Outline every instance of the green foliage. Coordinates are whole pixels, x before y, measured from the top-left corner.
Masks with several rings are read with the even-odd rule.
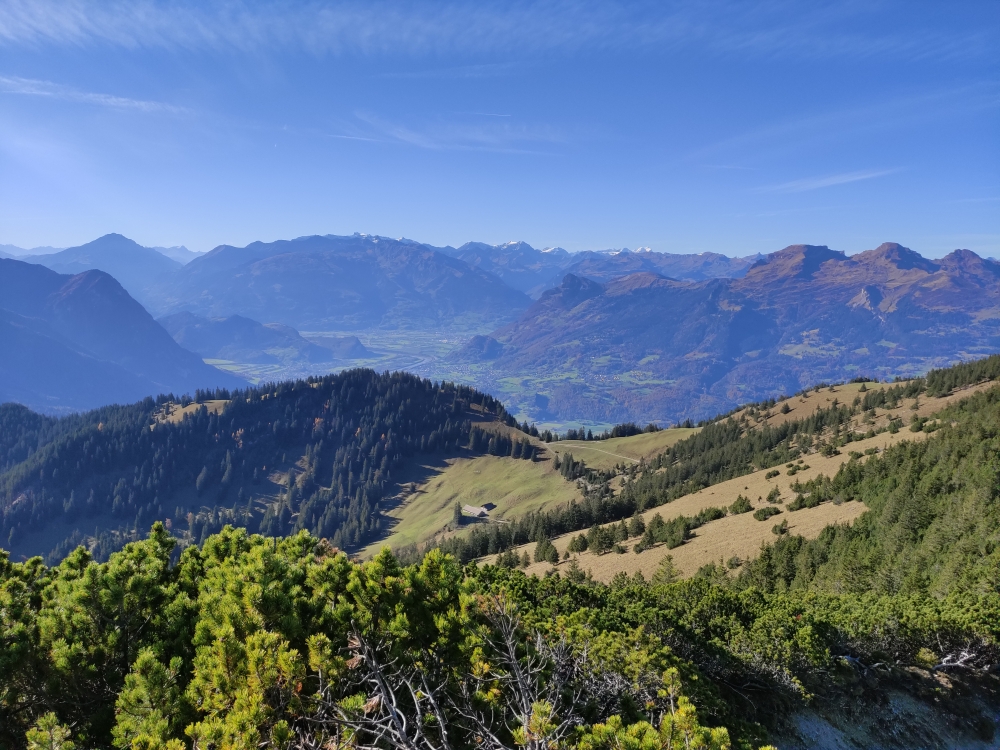
[[[502,567],[511,568],[518,568],[521,564],[521,559],[514,551],[509,549],[501,553],[497,556],[495,564]]]
[[[804,449],[812,445],[814,436],[825,430],[844,428],[861,407],[836,406],[820,409],[806,418],[775,426],[766,425],[752,429],[731,418],[710,422],[698,433],[676,443],[638,471],[629,475],[621,491],[616,493],[611,490],[607,477],[587,469],[568,453],[554,464],[568,479],[586,475],[591,486],[581,501],[572,501],[566,506],[528,513],[505,524],[495,524],[473,529],[465,537],[451,537],[440,544],[441,548],[465,562],[487,555],[495,555],[507,548],[528,543],[542,535],[552,537],[627,518],[713,484],[761,469],[795,461]],[[885,389],[869,391],[866,396],[890,401],[922,392],[923,380],[917,380]],[[644,534],[637,547],[643,549],[656,543],[653,536]],[[808,467],[801,464],[789,464],[792,475]],[[677,546],[685,537],[685,532],[671,537]],[[778,475],[776,468],[767,474],[772,478]]]
[[[554,564],[559,563],[559,555],[557,550],[550,540],[546,538],[542,538],[536,544],[534,554],[534,558],[535,562],[547,562]]]
[[[942,369],[929,370],[925,379],[927,394],[933,396],[942,396],[951,393],[954,389],[987,381],[996,380],[1000,375],[1000,354]]]
[[[745,581],[766,590],[816,590],[945,596],[950,592],[967,592],[988,595],[1000,594],[997,573],[1000,568],[1000,506],[996,494],[1000,481],[1000,389],[995,388],[968,398],[940,414],[943,425],[930,439],[918,442],[902,442],[862,462],[855,458],[844,464],[833,479],[821,476],[800,486],[801,495],[787,507],[791,510],[837,500],[862,500],[870,509],[851,525],[830,527],[810,542],[797,537],[782,538],[744,570]]]
[[[574,553],[582,552],[587,550],[589,545],[587,536],[583,534],[579,534],[571,539],[567,548],[569,552]]]
[[[753,510],[753,507],[749,499],[740,494],[734,502],[729,507],[729,513],[735,515],[747,513]]]
[[[615,534],[613,529],[595,525],[589,531],[586,538],[588,549],[599,555],[609,552],[616,542]]]
[[[652,578],[653,585],[664,585],[677,582],[680,578],[680,573],[674,564],[673,559],[671,555],[666,555],[660,562]]]
[[[441,716],[458,747],[470,746],[477,728],[464,718],[477,706],[490,705],[491,729],[512,746],[530,733],[555,735],[566,722],[581,729],[560,740],[565,747],[644,746],[754,746],[764,741],[762,725],[822,688],[829,697],[842,655],[911,665],[946,658],[947,648],[972,644],[990,660],[1000,634],[1000,594],[954,592],[939,600],[922,594],[779,593],[754,562],[755,582],[743,574],[732,584],[722,569],[682,582],[668,555],[648,586],[638,575],[603,587],[570,563],[567,577],[528,577],[511,566],[470,566],[463,571],[452,558],[433,551],[418,565],[403,567],[385,550],[369,563],[357,564],[305,532],[279,541],[228,528],[169,563],[174,541],[158,526],[145,541],[132,543],[102,564],[77,551],[57,566],[0,561],[0,660],[0,744],[13,750],[102,746],[152,748],[281,746],[295,733],[327,731],[318,718],[333,705],[363,733],[372,705],[366,653],[378,656],[388,681],[423,673],[433,693],[456,701],[468,688],[478,696],[471,704],[443,704]],[[511,713],[503,653],[497,646],[505,631],[496,607],[516,613],[511,638],[524,669],[537,662],[528,714]],[[556,674],[580,674],[580,688],[545,693]],[[611,692],[587,693],[586,685],[617,685]],[[396,694],[411,719],[420,707]],[[845,683],[842,700],[848,700],[853,686]],[[772,569],[780,558],[768,547]],[[571,705],[559,695],[580,695]],[[438,732],[437,718],[425,729]]]
[[[696,709],[687,697],[679,696],[676,707],[671,704],[671,711],[662,721],[658,729],[645,720],[627,726],[619,716],[612,716],[607,723],[596,724],[582,731],[578,747],[582,750],[669,750],[673,748],[694,748],[698,750],[730,750],[731,746],[729,734],[725,728],[708,728],[701,726],[698,722]]]
[[[177,737],[194,714],[193,707],[186,701],[178,681],[184,660],[178,656],[173,657],[169,666],[165,666],[159,661],[153,648],[145,648],[140,653],[131,671],[126,677],[116,702],[116,721],[112,734],[115,745],[124,750],[134,747],[166,747],[173,737]]]
[[[469,433],[469,439],[468,446],[471,451],[478,454],[487,454],[497,456],[507,456],[518,459],[533,460],[535,456],[535,448],[527,437],[516,439],[500,432],[485,430],[479,427],[472,427]]]
[[[764,521],[772,517],[781,513],[781,510],[772,506],[767,506],[756,510],[753,514],[754,519],[758,521]]]
[[[168,748],[284,747],[299,733],[311,734],[317,746],[371,742],[385,699],[373,702],[374,662],[398,687],[398,709],[435,739],[447,728],[455,747],[471,747],[486,729],[508,748],[532,736],[562,747],[750,747],[764,742],[767,725],[819,694],[832,706],[857,702],[858,664],[879,665],[891,676],[911,667],[947,671],[960,653],[965,671],[984,670],[1000,658],[1000,389],[992,389],[941,412],[938,432],[919,443],[900,443],[869,459],[852,458],[834,475],[797,484],[794,507],[860,499],[869,509],[850,526],[827,527],[815,541],[784,534],[745,564],[708,566],[683,582],[668,555],[650,583],[623,575],[604,587],[570,561],[566,576],[525,577],[513,552],[500,556],[501,565],[467,565],[435,549],[415,565],[403,566],[387,550],[361,565],[305,531],[278,540],[227,527],[178,553],[175,540],[162,524],[101,562],[81,547],[50,568],[39,557],[15,563],[0,555],[0,746],[14,750],[85,747]],[[38,479],[46,488],[62,482],[60,420],[26,419],[3,450],[24,452],[33,435],[52,440],[2,476],[5,483],[25,476],[24,463],[61,470]],[[696,526],[726,512],[712,507],[692,518],[650,519],[638,545],[679,546]],[[458,440],[458,390],[390,377],[385,384],[441,407],[439,413]],[[637,508],[599,495],[572,523],[611,508],[628,512],[584,527],[610,549]],[[240,448],[231,445],[188,466],[188,490],[203,466],[223,477],[243,471]],[[104,433],[128,435],[129,406],[84,431],[104,448]],[[291,416],[298,399],[341,397],[313,385],[266,398]],[[201,412],[170,434],[209,447],[192,429],[213,426],[223,444],[226,425]],[[722,452],[734,462],[711,475],[739,470],[753,444],[738,437]],[[334,735],[322,717],[333,711],[354,736]],[[881,688],[868,677],[861,701],[884,700]],[[520,668],[530,689],[515,696],[512,675]],[[552,561],[553,543],[540,535],[541,559]],[[301,502],[311,489],[293,482],[286,489]],[[370,428],[373,411],[360,405],[355,415]],[[319,383],[383,382],[354,376]],[[419,677],[422,689],[408,694],[401,686]],[[367,435],[353,421],[344,439]],[[430,710],[429,695],[441,697],[440,712]],[[929,699],[940,708],[941,682]],[[900,384],[899,397],[921,385]]]
[[[49,712],[40,718],[36,724],[26,734],[27,750],[73,750],[75,745],[70,739],[70,732],[68,728],[60,724],[55,713]]]

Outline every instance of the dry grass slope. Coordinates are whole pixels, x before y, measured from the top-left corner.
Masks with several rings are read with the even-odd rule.
[[[626,554],[607,553],[599,556],[588,551],[575,556],[581,569],[590,571],[596,580],[608,582],[619,572],[630,574],[641,571],[648,579],[668,553],[682,576],[691,576],[705,564],[728,560],[734,556],[746,561],[755,558],[762,544],[774,541],[773,526],[787,519],[790,533],[814,539],[827,525],[851,522],[866,510],[861,502],[829,503],[792,512],[785,510],[783,506],[795,496],[790,487],[796,481],[805,482],[820,475],[833,476],[849,457],[849,451],[882,450],[901,441],[925,440],[929,435],[922,432],[913,433],[905,426],[898,434],[884,432],[846,446],[840,455],[825,457],[813,452],[798,463],[810,466],[790,477],[785,467],[778,467],[780,475],[766,479],[767,471],[761,471],[714,485],[643,513],[646,522],[658,513],[666,520],[680,516],[693,516],[705,508],[730,506],[740,494],[749,498],[755,509],[771,505],[764,499],[776,486],[781,494],[781,514],[765,521],[757,521],[750,512],[711,522],[695,530],[693,538],[673,550],[660,545],[638,554],[632,551],[635,539],[628,541]],[[926,418],[949,404],[996,384],[986,383],[958,391],[946,397],[909,399],[894,410],[877,410],[870,425],[858,417],[857,430],[882,428],[892,419],[901,419],[906,425],[914,414]],[[849,405],[861,388],[861,384],[848,384],[789,399],[790,412],[782,415],[778,406],[770,417],[760,416],[758,424],[776,424],[805,417],[819,408],[829,408],[835,398]],[[558,537],[552,541],[562,557],[576,532]],[[534,563],[525,570],[530,574],[542,575],[553,567],[546,563]],[[514,549],[519,555],[526,551],[533,560],[534,542]],[[564,572],[570,561],[561,561],[555,568]],[[867,390],[889,387],[885,384],[869,384]]]
[[[662,452],[680,440],[698,432],[698,428],[672,428],[653,433],[645,433],[628,437],[616,438],[600,441],[561,441],[549,444],[549,448],[558,454],[572,453],[575,459],[584,461],[588,467],[600,470],[613,468],[618,465],[638,463],[643,458],[648,459]]]

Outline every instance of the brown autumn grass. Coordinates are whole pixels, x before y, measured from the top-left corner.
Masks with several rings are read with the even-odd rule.
[[[805,482],[820,475],[833,476],[848,459],[851,451],[862,453],[870,449],[881,450],[905,440],[926,440],[928,433],[909,431],[907,424],[913,415],[927,417],[956,401],[996,384],[983,383],[940,398],[908,399],[894,410],[877,410],[871,424],[864,423],[860,415],[855,418],[857,430],[878,429],[894,418],[902,419],[905,426],[897,433],[884,432],[843,447],[839,455],[826,457],[812,452],[795,463],[808,467],[790,477],[786,466],[777,467],[780,476],[767,479],[763,470],[714,485],[643,513],[646,523],[657,513],[666,520],[680,516],[693,516],[705,508],[730,506],[741,493],[750,500],[755,509],[770,505],[765,499],[775,486],[782,495],[781,514],[762,522],[747,513],[716,520],[696,529],[692,538],[672,550],[659,545],[637,555],[632,549],[636,539],[627,541],[625,554],[608,553],[598,556],[588,551],[575,555],[582,570],[591,572],[596,580],[607,582],[620,571],[630,574],[640,571],[648,578],[668,553],[683,576],[691,576],[705,564],[728,560],[735,556],[746,562],[756,556],[762,544],[774,541],[773,526],[787,519],[790,533],[813,539],[828,525],[851,522],[867,509],[859,502],[831,503],[791,512],[783,508],[794,496],[790,486],[797,481]],[[834,399],[849,405],[859,393],[861,384],[848,384],[789,399],[790,413],[781,415],[779,406],[771,410],[772,414],[766,421],[772,425],[805,417],[819,408],[830,408]],[[552,540],[562,559],[572,537],[581,532],[574,532]],[[530,574],[542,575],[554,567],[547,563],[533,563],[525,570]],[[521,556],[525,550],[533,560],[534,542],[514,549]],[[565,571],[570,561],[561,561],[555,569]],[[867,384],[867,389],[890,387],[886,384]],[[487,563],[494,558],[482,558]]]

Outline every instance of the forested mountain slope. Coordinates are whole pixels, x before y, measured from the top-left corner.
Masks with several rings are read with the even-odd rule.
[[[897,455],[909,442],[951,440],[949,422],[966,427],[968,434],[989,435],[983,425],[999,417],[1000,409],[985,406],[999,394],[1000,355],[934,372],[925,377],[895,384],[860,382],[812,389],[785,400],[751,405],[705,424],[698,432],[675,441],[658,455],[631,464],[620,455],[614,467],[607,459],[596,469],[585,464],[588,452],[554,443],[558,469],[579,488],[578,499],[529,510],[500,524],[474,525],[464,533],[439,538],[432,542],[465,561],[501,553],[506,564],[525,565],[536,574],[577,567],[608,583],[616,573],[653,572],[668,553],[680,555],[678,571],[692,576],[701,565],[727,559],[730,570],[743,571],[745,561],[755,559],[761,544],[784,534],[818,536],[826,524],[849,524],[868,508],[865,492],[829,490],[830,478],[872,463],[878,454]],[[971,516],[986,524],[978,539],[1000,532],[1000,518],[991,523],[986,503]],[[407,559],[415,559],[431,545],[399,551]],[[975,536],[951,531],[950,539]],[[585,443],[599,450],[602,442]],[[1000,450],[987,441],[983,448]]]
[[[378,536],[384,521],[379,507],[392,487],[392,477],[413,454],[466,451],[472,420],[509,420],[499,402],[465,387],[433,383],[405,374],[379,375],[369,370],[355,370],[324,378],[225,392],[196,394],[205,404],[188,406],[182,419],[167,396],[62,419],[43,418],[11,403],[0,406],[0,538],[13,555],[65,554],[78,543],[87,542],[101,558],[156,520],[164,518],[177,534],[196,542],[229,522],[277,536],[307,529],[343,548],[354,548]]]
[[[928,440],[900,443],[867,462],[850,461],[832,477],[819,477],[803,484],[802,493],[811,503],[827,502],[837,498],[858,498],[869,510],[851,525],[830,527],[814,541],[792,536],[777,541],[741,573],[742,583],[767,590],[899,593],[908,595],[925,593],[939,599],[959,590],[978,595],[1000,594],[1000,503],[996,494],[1000,483],[1000,387],[970,397],[938,414],[941,426]]]
[[[792,246],[758,261],[743,278],[684,283],[642,272],[603,284],[569,274],[558,288],[546,292],[517,322],[494,332],[489,347],[478,340],[455,355],[455,362],[468,363],[469,377],[492,381],[512,411],[538,419],[589,419],[601,422],[632,420],[678,421],[690,416],[698,420],[748,401],[792,393],[817,382],[846,380],[856,374],[878,377],[909,376],[998,349],[1000,341],[1000,264],[960,249],[935,262],[898,245],[889,243],[852,257],[820,246]],[[519,392],[504,392],[504,377],[519,384]]]

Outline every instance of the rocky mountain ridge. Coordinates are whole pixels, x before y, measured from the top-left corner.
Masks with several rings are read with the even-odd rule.
[[[881,378],[914,375],[932,368],[996,351],[1000,343],[1000,264],[962,249],[934,262],[896,243],[887,243],[852,257],[823,246],[793,245],[756,261],[743,278],[682,282],[644,271],[602,284],[571,274],[532,305],[519,320],[457,351],[453,361],[470,365],[479,378],[498,373],[532,383],[518,405],[538,419],[571,417],[601,421],[654,418],[667,422],[722,412],[739,402],[792,393],[811,383],[862,376]]]

